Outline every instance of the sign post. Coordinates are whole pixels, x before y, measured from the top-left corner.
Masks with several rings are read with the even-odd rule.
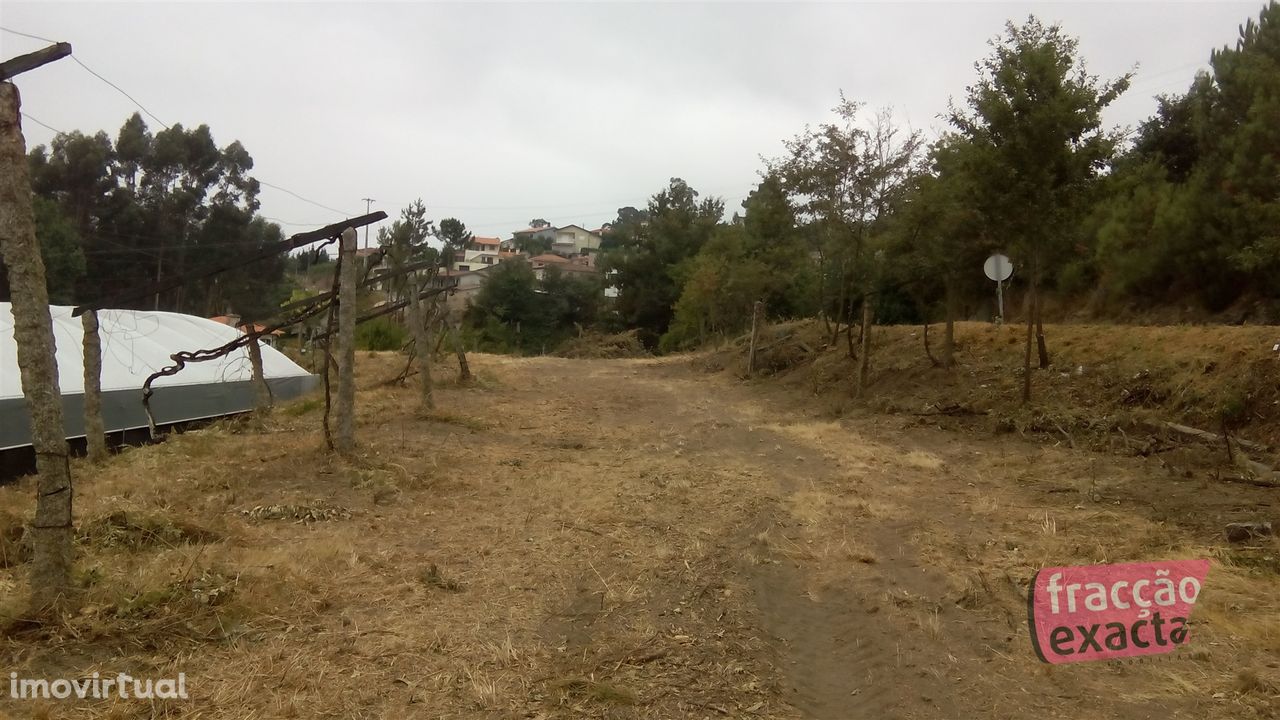
[[[1003,321],[1003,283],[1013,275],[1013,265],[1007,256],[997,253],[988,257],[984,263],[984,272],[988,278],[997,283],[997,313],[995,321],[999,326]]]

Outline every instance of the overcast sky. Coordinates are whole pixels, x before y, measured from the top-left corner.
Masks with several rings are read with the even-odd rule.
[[[367,196],[391,215],[417,196],[425,199],[432,218],[459,217],[477,234],[507,236],[534,217],[594,227],[613,218],[618,206],[641,205],[671,177],[682,177],[705,195],[721,195],[732,212],[757,181],[761,155],[777,156],[783,139],[828,118],[840,91],[871,106],[892,106],[898,117],[932,137],[944,125],[937,117],[975,79],[974,65],[1006,21],[1033,13],[1077,35],[1091,71],[1108,78],[1138,68],[1134,86],[1107,114],[1110,124],[1134,126],[1153,111],[1155,94],[1183,91],[1212,48],[1234,42],[1238,25],[1261,10],[1262,2],[1036,3],[658,4],[228,3],[26,3],[3,0],[0,26],[71,43],[78,58],[137,99],[165,123],[208,124],[220,146],[239,139],[254,157],[256,177],[337,210],[362,214]],[[20,77],[24,112],[58,130],[115,131],[137,107],[75,63],[64,60]],[[333,221],[342,216],[269,187],[262,190],[262,214],[287,223],[286,233]],[[0,32],[0,57],[41,48],[41,42]],[[53,132],[24,120],[28,146],[50,142]]]

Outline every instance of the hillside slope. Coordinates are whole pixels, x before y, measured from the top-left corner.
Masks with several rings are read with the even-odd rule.
[[[1280,341],[1280,326],[1177,326],[1049,325],[1045,331],[1052,365],[1044,371],[1033,365],[1033,400],[1024,406],[1021,398],[1025,327],[968,322],[956,324],[956,368],[949,370],[935,365],[927,355],[921,326],[893,326],[873,328],[870,383],[855,402],[857,363],[849,358],[844,336],[832,345],[818,321],[776,324],[762,334],[757,365],[760,377],[769,377],[794,390],[821,396],[835,413],[866,410],[913,414],[944,426],[1048,434],[1064,442],[1138,446],[1142,443],[1188,440],[1194,436],[1168,429],[1171,422],[1218,434],[1226,427],[1230,434],[1267,447],[1280,446],[1280,354],[1272,348]],[[745,375],[747,338],[740,338],[699,360],[708,368]],[[941,358],[942,326],[932,325],[928,336],[933,356]]]

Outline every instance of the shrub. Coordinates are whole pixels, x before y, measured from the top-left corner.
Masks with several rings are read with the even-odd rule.
[[[357,350],[377,351],[400,350],[408,340],[408,330],[390,317],[379,317],[361,324],[357,326],[355,336]]]

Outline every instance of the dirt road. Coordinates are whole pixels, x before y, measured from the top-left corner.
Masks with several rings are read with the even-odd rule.
[[[1171,514],[1204,490],[1199,482],[1168,483],[1152,495],[1142,460],[1098,456],[1016,440],[944,433],[911,416],[826,417],[804,397],[697,371],[688,359],[583,361],[482,357],[478,386],[443,388],[435,416],[415,417],[413,389],[374,386],[399,360],[362,358],[369,390],[361,394],[361,456],[352,463],[330,460],[320,447],[314,412],[279,417],[267,433],[217,437],[251,461],[230,464],[209,458],[199,434],[126,455],[86,501],[91,509],[119,499],[140,464],[188,491],[160,496],[124,493],[139,512],[158,505],[223,534],[221,543],[164,549],[141,565],[186,562],[237,582],[232,606],[242,627],[211,644],[171,638],[146,652],[155,668],[185,669],[197,700],[166,706],[178,716],[225,717],[403,717],[1138,718],[1273,717],[1276,627],[1264,622],[1243,633],[1240,618],[1277,614],[1277,599],[1246,592],[1235,574],[1211,574],[1192,644],[1170,658],[1050,669],[1035,660],[1025,628],[1025,583],[1039,565],[1194,555],[1207,540]],[[273,522],[255,507],[334,506],[353,514],[306,524]],[[99,667],[144,654],[109,640],[76,648]],[[1243,669],[1256,674],[1258,688],[1239,688]],[[1267,504],[1249,489],[1235,501]],[[1234,589],[1214,594],[1215,576]]]

